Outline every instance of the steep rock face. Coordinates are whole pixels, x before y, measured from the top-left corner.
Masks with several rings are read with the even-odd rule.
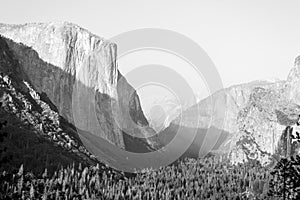
[[[295,60],[294,67],[291,69],[287,78],[286,89],[286,95],[288,99],[297,104],[300,105],[300,67],[300,56],[298,56]]]
[[[264,83],[251,88],[248,98],[245,99],[245,104],[237,110],[237,114],[233,120],[233,127],[237,128],[231,132],[231,137],[227,139],[230,144],[229,152],[229,156],[232,162],[235,163],[251,160],[257,160],[266,165],[272,162],[272,157],[280,151],[282,141],[282,137],[286,128],[295,124],[300,113],[300,109],[298,95],[299,91],[298,86],[300,82],[298,57],[295,62],[295,66],[291,71],[286,81],[277,81],[273,83]]]
[[[11,50],[7,44],[5,39],[0,36],[0,115],[1,121],[6,120],[8,123],[6,130],[8,134],[1,143],[1,146],[7,148],[7,151],[2,152],[3,155],[12,156],[7,163],[3,163],[2,168],[10,171],[22,163],[26,166],[30,166],[33,171],[43,171],[46,166],[52,171],[60,165],[72,164],[72,162],[81,162],[84,164],[92,164],[97,162],[95,158],[83,145],[74,128],[61,117],[54,106],[49,103],[48,99],[34,90],[23,75],[23,72],[19,61],[13,54]]]
[[[257,160],[266,165],[272,162],[271,158],[277,151],[281,142],[282,134],[286,127],[292,125],[297,121],[300,110],[298,104],[298,97],[300,82],[300,76],[299,59],[296,59],[295,66],[291,71],[287,81],[277,81],[273,82],[265,81],[257,81],[245,84],[238,85],[218,91],[185,111],[175,120],[171,123],[183,127],[194,128],[197,134],[193,144],[199,145],[196,151],[199,151],[199,155],[204,154],[203,150],[214,151],[228,154],[229,157],[233,163],[242,162],[248,160]],[[195,142],[198,134],[204,135],[201,142]],[[168,128],[163,132],[167,132]]]
[[[245,107],[240,111],[237,117],[237,122],[239,129],[231,140],[231,153],[230,155],[232,162],[243,162],[243,160],[259,160],[262,164],[266,165],[272,162],[271,157],[275,154],[279,147],[281,137],[286,127],[292,125],[297,121],[300,111],[300,107],[296,104],[289,102],[286,97],[282,95],[283,93],[277,86],[271,85],[274,87],[264,88],[260,87],[254,88]]]
[[[178,125],[182,127],[188,127],[194,129],[199,129],[201,133],[205,135],[205,140],[203,144],[201,143],[199,148],[204,145],[208,145],[203,149],[208,149],[212,150],[216,144],[218,147],[218,151],[229,152],[231,148],[231,140],[239,130],[239,125],[237,122],[238,116],[240,111],[246,106],[253,89],[257,87],[270,87],[272,83],[261,81],[257,81],[255,82],[234,86],[219,91],[204,99],[197,104],[188,109],[181,114],[176,120],[172,121],[172,124]],[[218,141],[221,137],[222,145],[217,145],[220,141]],[[212,128],[211,131],[208,129]]]
[[[253,89],[257,87],[270,87],[272,83],[261,81],[256,81],[250,83],[238,85],[223,89],[202,100],[197,104],[188,109],[182,113],[182,119],[180,123],[185,126],[195,127],[202,128],[207,128],[210,126],[214,126],[225,131],[234,132],[238,130],[238,127],[236,121],[239,111],[246,106],[248,100],[251,94]],[[178,117],[173,123],[175,122],[179,123]],[[199,122],[195,120],[198,116]]]
[[[25,74],[32,84],[35,90],[41,93],[45,93],[57,108],[59,113],[69,121],[75,124],[77,128],[88,131],[94,134],[98,135],[119,146],[124,148],[123,134],[122,130],[125,126],[127,133],[141,136],[143,127],[147,128],[148,123],[144,116],[139,103],[139,99],[133,88],[126,81],[122,81],[122,85],[118,84],[118,76],[121,76],[118,71],[116,61],[116,45],[97,36],[84,29],[70,23],[51,23],[47,24],[42,23],[38,24],[10,25],[0,24],[0,34],[12,40],[8,44],[13,51],[18,57],[23,67]],[[135,131],[138,123],[143,126],[138,126],[139,131]],[[25,45],[21,48],[17,43],[21,43]]]

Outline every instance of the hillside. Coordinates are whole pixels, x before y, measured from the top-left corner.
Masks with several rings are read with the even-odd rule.
[[[199,155],[203,156],[210,152],[215,152],[227,155],[231,162],[236,163],[243,162],[249,160],[257,160],[265,165],[272,163],[273,155],[280,151],[281,138],[287,126],[293,125],[297,122],[300,111],[298,96],[299,90],[299,59],[297,58],[293,67],[286,81],[277,81],[273,82],[265,81],[256,81],[239,85],[232,86],[219,91],[202,100],[197,104],[186,110],[172,122],[170,126],[160,133],[162,138],[168,137],[173,138],[176,133],[172,127],[176,127],[183,130],[187,134],[180,137],[187,138],[191,138],[188,135],[194,134],[194,138],[189,141],[194,148],[187,150],[185,154],[191,156]],[[199,140],[199,137],[204,139]]]

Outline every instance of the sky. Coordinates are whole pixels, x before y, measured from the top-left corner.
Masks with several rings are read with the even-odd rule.
[[[120,1],[112,0],[107,1],[97,0],[53,0],[49,1],[37,0],[8,0],[0,0],[1,4],[0,21],[4,23],[12,23],[16,24],[33,22],[69,21],[79,25],[104,38],[110,38],[123,32],[141,28],[158,28],[171,30],[183,34],[194,41],[203,48],[214,63],[221,77],[224,87],[256,80],[274,78],[285,79],[293,65],[295,57],[300,56],[300,28],[299,24],[300,14],[300,1],[294,0],[250,0],[246,1],[242,0],[237,1],[231,0],[222,1],[212,0],[208,1],[196,0],[183,1],[173,0],[153,0],[149,1],[135,0]],[[125,73],[129,61],[123,65],[120,64],[120,71]],[[131,55],[131,60],[138,59]]]

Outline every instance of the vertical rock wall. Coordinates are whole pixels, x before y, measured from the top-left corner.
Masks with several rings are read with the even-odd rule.
[[[45,93],[58,109],[59,113],[69,121],[74,123],[80,129],[85,130],[100,136],[121,147],[124,147],[123,134],[121,129],[126,125],[129,134],[138,135],[142,135],[141,131],[134,131],[135,125],[138,121],[144,126],[148,125],[141,108],[139,104],[139,99],[133,88],[125,81],[122,82],[123,85],[118,84],[118,76],[121,76],[118,71],[116,62],[117,52],[117,48],[115,44],[105,40],[76,25],[69,23],[43,23],[35,24],[15,25],[0,24],[0,34],[13,41],[8,42],[10,47],[18,57],[23,67],[24,72],[36,90],[41,93]],[[126,109],[132,113],[132,116],[123,114]],[[134,105],[129,103],[135,101]],[[22,43],[21,47],[18,43]]]

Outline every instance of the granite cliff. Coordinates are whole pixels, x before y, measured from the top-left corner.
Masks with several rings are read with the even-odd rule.
[[[136,151],[135,146],[139,148],[138,152],[150,151],[160,143],[165,145],[170,142],[180,127],[187,136],[196,133],[184,155],[191,156],[202,156],[211,151],[226,154],[235,163],[247,160],[257,160],[264,164],[270,163],[274,154],[278,152],[284,131],[288,125],[293,125],[297,121],[300,110],[299,106],[300,102],[300,58],[296,59],[295,64],[286,81],[256,81],[226,88],[215,93],[184,111],[159,134],[158,138],[152,137],[145,139],[139,139],[134,136],[145,137],[156,132],[149,126],[141,108],[139,97],[134,89],[119,72],[117,66],[117,45],[110,42],[72,23],[34,23],[36,24],[14,25],[0,24],[0,34],[4,36],[3,40],[17,61],[19,66],[18,71],[9,73],[18,74],[19,87],[24,87],[35,92],[39,97],[51,107],[56,115],[76,126],[77,130],[82,130],[101,137],[113,144],[131,151]],[[1,72],[10,71],[5,67],[1,67]],[[183,143],[186,135],[183,135],[182,141]],[[88,158],[91,154],[87,150]]]
[[[154,131],[149,127],[140,105],[139,98],[135,91],[122,76],[118,70],[116,61],[117,57],[117,46],[113,43],[93,34],[86,30],[74,24],[65,22],[63,23],[36,23],[20,25],[14,25],[0,24],[0,34],[9,39],[7,43],[12,52],[18,59],[22,67],[23,75],[38,93],[46,95],[55,106],[59,114],[79,129],[100,136],[110,142],[122,148],[126,148],[126,144],[131,145],[128,141],[131,141],[133,136],[143,136]],[[150,145],[151,141],[144,141],[145,149],[151,149]]]
[[[239,111],[237,115],[236,122],[238,129],[230,140],[231,144],[230,153],[230,157],[233,162],[243,162],[243,160],[257,160],[266,165],[272,163],[272,158],[275,157],[286,148],[281,144],[286,142],[284,138],[285,136],[285,131],[288,126],[295,126],[296,122],[298,121],[300,112],[299,99],[299,68],[299,58],[296,58],[295,63],[288,76],[286,81],[279,81],[269,84],[264,84],[258,87],[253,88],[250,95],[245,104]]]
[[[7,136],[0,143],[1,149],[7,149],[1,152],[1,156],[8,158],[6,163],[2,163],[1,168],[9,171],[16,170],[22,163],[33,171],[41,174],[46,166],[51,173],[59,166],[82,162],[85,165],[95,164],[97,162],[94,156],[85,148],[77,134],[75,127],[70,124],[63,118],[59,114],[55,106],[49,100],[46,96],[35,91],[24,75],[21,64],[17,58],[13,53],[7,44],[7,39],[0,36],[0,116],[1,122],[6,121],[7,123],[4,129]]]
[[[300,74],[300,60],[298,57],[286,81],[256,81],[226,88],[215,93],[185,111],[164,130],[160,136],[165,143],[171,140],[170,138],[165,141],[167,135],[172,138],[179,127],[184,129],[186,133],[193,131],[197,133],[193,141],[191,148],[190,147],[184,155],[201,156],[209,152],[215,152],[227,155],[233,163],[243,162],[249,160],[257,160],[265,165],[272,163],[272,158],[279,150],[284,131],[287,127],[295,124],[300,113],[300,100],[299,96]],[[178,126],[174,132],[174,127]]]

